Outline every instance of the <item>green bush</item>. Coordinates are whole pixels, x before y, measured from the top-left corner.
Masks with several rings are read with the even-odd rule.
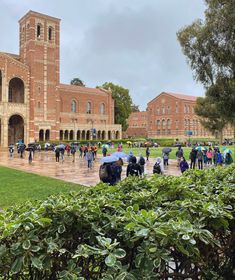
[[[86,189],[68,195],[52,196],[45,200],[12,207],[1,213],[0,218],[0,279],[69,279],[137,280],[150,279],[234,279],[235,249],[235,165],[225,168],[219,168],[202,171],[189,171],[181,177],[164,176],[160,177],[155,176],[150,179],[127,178],[116,186],[108,186],[104,184],[100,184],[93,188]]]

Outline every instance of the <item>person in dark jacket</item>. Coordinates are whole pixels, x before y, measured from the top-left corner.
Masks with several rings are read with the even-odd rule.
[[[190,168],[189,167],[189,166],[187,162],[184,157],[182,157],[179,165],[180,167],[181,173],[183,173]]]
[[[150,154],[150,150],[148,146],[146,149],[146,159],[148,162]]]
[[[134,176],[141,176],[142,174],[141,168],[139,164],[138,165],[137,160],[135,156],[132,157],[132,162],[129,163],[127,167],[127,171],[126,176],[128,177],[129,175]]]
[[[197,150],[193,148],[190,153],[189,158],[191,160],[190,165],[191,170],[192,168],[195,169],[196,160],[197,156]]]

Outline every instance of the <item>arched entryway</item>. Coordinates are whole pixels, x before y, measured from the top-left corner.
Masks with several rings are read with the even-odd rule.
[[[24,85],[23,81],[19,78],[14,78],[10,80],[9,85],[8,98],[8,102],[17,103],[24,103]]]
[[[111,131],[108,131],[108,140],[111,140]]]
[[[80,140],[81,136],[81,131],[79,129],[77,132],[77,140]]]
[[[102,131],[102,140],[105,140],[106,136],[106,132],[104,131]]]
[[[85,140],[86,136],[86,131],[84,129],[82,132],[82,140]]]
[[[101,131],[99,130],[97,134],[97,139],[100,140],[101,138]]]
[[[48,128],[45,133],[45,140],[48,141],[50,140],[50,131]]]
[[[59,135],[60,140],[63,140],[63,130],[60,130],[60,137]]]
[[[89,129],[86,133],[86,140],[90,140],[90,131]]]
[[[8,127],[8,144],[14,144],[18,142],[20,140],[24,141],[24,122],[23,118],[19,115],[13,115],[9,118]]]
[[[69,140],[74,140],[74,134],[73,130],[70,130],[70,135],[69,133],[70,137],[69,135]]]
[[[64,135],[64,140],[68,140],[68,130],[65,130]]]
[[[44,131],[42,128],[39,132],[39,141],[44,141]]]
[[[120,139],[120,135],[119,131],[116,131],[116,139]]]

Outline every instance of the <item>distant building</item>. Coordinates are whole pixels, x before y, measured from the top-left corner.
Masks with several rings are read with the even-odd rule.
[[[129,124],[127,131],[125,132],[127,136],[136,137],[147,137],[147,120],[148,120],[146,111],[142,111],[144,112],[132,112],[128,119],[128,126]]]
[[[195,114],[194,109],[196,102],[197,97],[182,94],[166,92],[163,92],[148,103],[146,112],[147,118],[147,122],[146,129],[148,138],[175,138],[186,139],[190,137],[195,138],[209,138],[213,135],[200,124],[199,117]],[[223,132],[224,138],[233,138],[233,129],[228,126]],[[133,135],[131,130],[128,136],[134,136],[138,137],[142,133],[142,129],[139,134],[137,128]],[[133,128],[133,121],[130,121],[133,119],[134,113],[132,113],[128,120],[129,126]]]
[[[70,85],[65,85],[60,83],[60,19],[35,12],[30,11],[19,20],[19,55],[0,52],[0,145],[5,147],[12,143],[16,143],[19,139],[23,139],[26,143],[38,140],[83,140],[120,139],[122,136],[121,125],[114,124],[114,103],[111,92],[107,90]]]

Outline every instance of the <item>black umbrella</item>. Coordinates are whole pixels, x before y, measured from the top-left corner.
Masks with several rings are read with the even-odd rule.
[[[171,148],[167,147],[166,147],[162,149],[162,152],[166,154],[170,153],[172,150]]]

